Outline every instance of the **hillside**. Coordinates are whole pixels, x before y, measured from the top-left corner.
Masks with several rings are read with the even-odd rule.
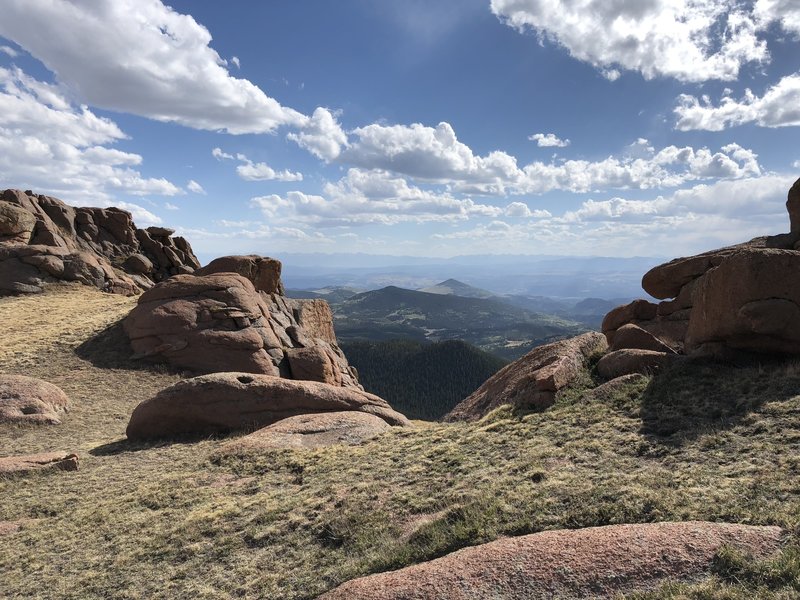
[[[513,359],[523,355],[533,347],[560,337],[575,335],[587,329],[578,323],[557,317],[535,313],[493,299],[467,298],[454,295],[434,294],[391,286],[354,296],[333,307],[337,336],[344,342],[362,339],[376,341],[398,338],[405,338],[421,341],[441,341],[451,339],[460,339],[505,359]]]
[[[216,598],[258,597],[279,600],[312,598],[352,577],[404,566],[502,536],[597,525],[695,519],[779,525],[796,532],[800,521],[800,369],[792,362],[729,365],[690,360],[654,379],[630,383],[601,398],[586,396],[579,387],[545,412],[514,416],[502,409],[475,424],[419,424],[415,429],[395,430],[362,445],[315,450],[266,451],[259,455],[221,457],[217,452],[227,438],[144,443],[126,442],[123,431],[134,405],[181,377],[167,369],[131,362],[129,349],[117,323],[135,300],[67,286],[36,296],[0,299],[1,371],[45,377],[63,388],[75,403],[61,425],[41,430],[0,425],[0,455],[61,449],[79,453],[82,466],[78,472],[0,481],[0,522],[15,524],[0,545],[0,596],[11,598]],[[796,535],[776,560],[759,564],[729,553],[720,555],[713,578],[690,585],[672,585],[634,597],[639,599],[710,598],[718,599],[791,598],[800,593],[800,548]]]
[[[501,368],[505,366],[506,362],[465,342],[454,340],[429,344],[408,340],[391,340],[380,342],[356,341],[341,345],[351,365],[357,368],[360,380],[366,390],[384,398],[396,409],[412,419],[438,420]]]
[[[435,285],[419,289],[418,291],[429,293],[475,298],[492,298],[496,294],[483,289],[474,287],[454,279],[448,279]]]

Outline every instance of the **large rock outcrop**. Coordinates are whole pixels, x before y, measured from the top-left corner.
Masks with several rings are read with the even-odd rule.
[[[123,326],[138,357],[168,362],[179,367],[201,372],[250,372],[325,383],[337,386],[360,388],[356,371],[350,366],[336,342],[330,308],[323,300],[296,300],[283,296],[279,260],[245,256],[218,259],[199,271],[200,275],[177,275],[142,294],[137,305],[124,321]]]
[[[663,582],[692,582],[710,574],[718,552],[725,546],[760,559],[765,559],[780,549],[783,531],[777,527],[762,527],[703,522],[622,525],[543,532],[525,536],[508,538],[461,550],[429,562],[353,580],[321,596],[318,600],[514,600],[522,598],[557,598],[561,599],[612,598],[627,593],[651,590]]]
[[[172,236],[173,230],[159,227],[137,228],[128,212],[115,208],[75,208],[53,197],[7,188],[0,195],[0,295],[40,292],[45,284],[63,281],[74,281],[115,293],[133,295],[174,274],[192,272],[200,265],[186,239]]]
[[[357,411],[376,416],[392,426],[405,426],[410,423],[403,415],[395,411],[383,399],[358,389],[338,387],[323,383],[306,381],[292,381],[271,376],[242,373],[216,373],[180,381],[140,404],[133,411],[127,429],[129,439],[166,438],[184,434],[209,434],[265,427],[286,418],[306,414]]]
[[[574,382],[592,355],[605,351],[607,347],[606,338],[598,332],[590,332],[576,337],[537,347],[526,355],[503,368],[445,416],[444,421],[474,421],[480,419],[492,410],[505,404],[510,404],[516,407],[540,409],[550,406],[555,402],[557,392]]]
[[[46,424],[53,425],[61,423],[61,418],[68,409],[69,400],[66,394],[58,387],[48,382],[30,377],[18,375],[0,374],[0,423],[29,424]]]
[[[691,257],[679,258],[654,268],[644,275],[642,285],[647,294],[663,301],[657,304],[642,300],[614,309],[604,319],[602,328],[613,349],[632,348],[646,350],[657,350],[652,340],[637,333],[635,343],[630,324],[645,331],[669,349],[692,355],[728,356],[733,352],[742,351],[775,354],[800,354],[800,280],[796,276],[800,271],[800,179],[789,190],[787,203],[790,219],[790,233],[758,238],[745,243],[715,250]]]

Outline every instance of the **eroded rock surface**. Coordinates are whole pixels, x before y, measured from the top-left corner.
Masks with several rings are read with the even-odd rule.
[[[459,404],[445,417],[445,421],[473,421],[478,420],[497,407],[507,404],[522,408],[546,408],[554,403],[557,392],[572,383],[585,367],[589,356],[607,350],[606,338],[600,333],[590,332],[579,336],[538,347],[502,369],[488,380],[477,390]]]
[[[763,560],[779,550],[783,531],[776,527],[760,527],[702,522],[619,525],[571,530],[549,531],[520,537],[508,538],[461,550],[435,560],[395,571],[368,576],[348,582],[321,596],[319,600],[512,600],[523,598],[556,598],[563,599],[612,598],[620,594],[653,589],[665,581],[695,581],[709,573],[717,553],[724,545]]]
[[[28,376],[0,374],[0,423],[33,424],[46,424],[51,425],[60,424],[64,413],[68,410],[69,400],[66,394],[58,387],[48,382]]]
[[[256,261],[251,257],[231,257],[229,263],[220,258],[212,263],[246,272],[247,276],[227,271],[202,275],[177,275],[142,294],[137,305],[122,323],[137,357],[168,362],[175,366],[201,372],[226,372],[239,371],[321,382],[339,386],[360,388],[356,372],[348,363],[337,343],[333,329],[333,316],[327,303],[319,300],[294,300],[281,295],[280,263],[272,259]],[[257,266],[252,271],[241,264]],[[254,279],[262,289],[256,289]]]
[[[37,454],[14,456],[0,458],[0,476],[19,476],[28,474],[37,471],[76,471],[78,468],[78,456],[75,454],[60,452],[50,452]]]
[[[130,213],[116,208],[78,208],[67,205],[59,199],[27,191],[8,189],[0,193],[0,295],[40,292],[45,284],[63,281],[77,282],[115,293],[134,295],[173,274],[192,271],[200,266],[186,239],[170,236],[174,231],[163,228],[140,229],[135,226]]]
[[[180,381],[138,405],[134,410],[127,428],[127,435],[130,439],[163,438],[184,434],[208,434],[265,427],[286,418],[304,414],[357,411],[376,416],[392,426],[406,426],[410,423],[403,415],[395,411],[383,399],[358,389],[339,387],[317,382],[288,380],[272,376],[243,373],[215,373]]]
[[[305,414],[286,418],[227,444],[220,449],[220,453],[240,455],[268,449],[295,448],[315,448],[341,444],[354,445],[374,438],[389,429],[390,425],[383,419],[378,416],[363,412],[348,411],[327,413]]]
[[[660,351],[674,350],[687,354],[727,357],[741,351],[774,354],[800,354],[800,287],[797,276],[800,271],[800,179],[790,188],[786,205],[790,219],[790,233],[757,238],[745,243],[715,250],[695,256],[676,259],[652,269],[643,276],[642,285],[645,291],[663,301],[657,304],[641,300],[613,310],[605,318],[602,329],[613,349],[659,350],[659,342],[669,348]],[[632,336],[632,325],[650,334],[656,342],[638,332],[636,341]]]

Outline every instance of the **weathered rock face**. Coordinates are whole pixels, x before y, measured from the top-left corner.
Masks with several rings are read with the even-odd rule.
[[[630,592],[653,589],[663,582],[695,581],[710,573],[716,555],[723,546],[730,546],[740,552],[766,559],[781,548],[782,529],[775,527],[761,527],[700,522],[623,525],[543,532],[514,538],[508,538],[461,550],[429,562],[353,580],[321,596],[318,600],[513,600],[521,598],[557,598],[562,599],[611,598]]]
[[[355,445],[374,438],[390,428],[389,424],[381,418],[372,414],[354,411],[307,414],[286,418],[246,436],[229,442],[220,449],[221,454],[241,455],[270,449],[289,448],[316,448],[342,444]]]
[[[114,208],[74,208],[55,198],[7,188],[0,195],[0,295],[41,292],[43,285],[60,281],[74,281],[115,293],[133,295],[176,273],[193,271],[199,264],[188,243],[182,237],[170,238],[172,231],[162,228],[137,229],[129,212]]]
[[[59,387],[42,380],[25,376],[0,374],[0,423],[33,424],[61,424],[61,418],[68,408],[69,400],[67,396]]]
[[[800,273],[800,251],[762,248],[742,250],[728,257],[717,267],[708,271],[698,282],[694,294],[694,301],[686,341],[688,350],[695,352],[708,348],[713,354],[719,345],[734,349],[759,352],[800,354],[800,281],[796,275]]]
[[[79,460],[77,455],[68,453],[58,452],[49,452],[40,454],[15,456],[0,458],[0,476],[12,476],[25,475],[37,471],[74,471],[78,470]]]
[[[263,269],[253,276],[264,284],[265,290],[258,291],[250,279],[230,271],[203,275],[178,275],[158,284],[139,298],[137,307],[126,317],[123,326],[138,357],[166,361],[176,366],[202,372],[222,372],[239,371],[321,382],[339,386],[360,388],[357,375],[336,343],[331,312],[326,302],[317,300],[310,301],[290,299],[265,289],[282,290],[281,282],[264,277]],[[269,259],[255,264],[276,266],[280,273],[280,262]]]
[[[196,275],[206,275],[227,272],[236,273],[250,280],[257,291],[272,294],[286,295],[281,280],[282,263],[272,258],[253,255],[246,256],[227,256],[218,258],[195,272]]]
[[[636,373],[641,374],[653,374],[669,366],[676,358],[675,353],[671,353],[642,349],[620,349],[607,354],[600,359],[597,364],[597,373],[606,380],[612,380],[622,376]]]
[[[215,373],[181,381],[138,405],[134,410],[127,428],[127,435],[129,439],[162,438],[185,434],[207,434],[264,427],[289,417],[313,413],[326,413],[346,411],[357,411],[376,416],[392,426],[405,426],[410,423],[403,415],[395,411],[381,398],[357,389],[338,387],[322,383],[305,381],[292,381],[271,376],[240,373]]]
[[[608,314],[603,323],[603,330],[613,348],[632,348],[646,350],[659,350],[656,344],[640,335],[637,341],[632,341],[629,325],[636,325],[670,348],[684,353],[724,356],[736,351],[784,354],[800,354],[800,287],[796,276],[800,271],[800,179],[789,190],[787,205],[790,218],[791,233],[758,238],[749,242],[686,258],[680,258],[654,268],[643,276],[642,286],[650,295],[663,300],[658,305],[642,300],[615,309]],[[618,338],[626,326],[625,341],[619,343]]]
[[[574,381],[584,367],[589,357],[607,349],[607,343],[604,336],[594,331],[572,338],[538,347],[523,357],[505,367],[488,380],[477,390],[458,405],[445,417],[444,421],[473,421],[478,420],[497,407],[507,404],[523,408],[545,408],[555,403],[556,393]]]

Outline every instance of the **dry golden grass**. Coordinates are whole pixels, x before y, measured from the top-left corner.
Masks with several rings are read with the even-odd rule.
[[[3,537],[0,546],[0,598],[311,598],[346,579],[438,556],[453,549],[508,535],[556,528],[664,520],[702,519],[780,525],[794,531],[800,524],[800,372],[795,365],[775,364],[742,367],[688,363],[653,381],[629,385],[604,402],[587,402],[578,389],[547,412],[520,416],[501,408],[479,424],[421,424],[414,430],[395,430],[362,446],[300,451],[269,451],[251,456],[222,456],[217,453],[224,440],[209,439],[175,443],[129,444],[123,438],[128,416],[134,405],[182,376],[163,368],[133,364],[118,322],[135,301],[81,288],[61,288],[41,296],[0,300],[0,326],[3,332],[0,371],[36,375],[62,386],[75,404],[60,426],[35,429],[0,426],[0,455],[62,449],[81,454],[81,471],[0,481],[0,521],[22,521],[20,529]],[[800,592],[800,558],[792,548],[774,565],[757,565],[729,556],[716,578],[699,586],[664,588],[648,598],[707,598],[796,597]]]

